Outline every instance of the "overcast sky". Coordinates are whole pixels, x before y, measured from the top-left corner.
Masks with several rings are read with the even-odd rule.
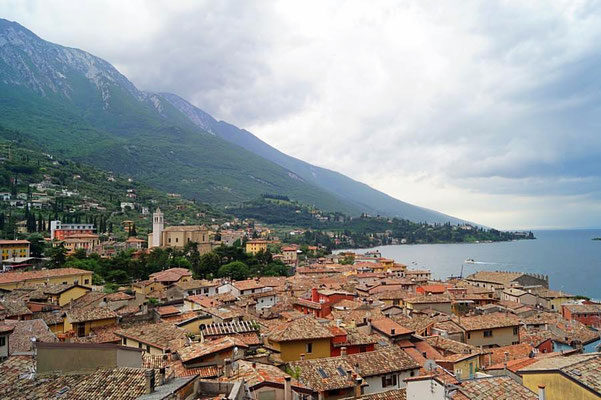
[[[216,117],[246,129],[284,152],[317,165],[334,169],[405,201],[498,228],[601,227],[601,4],[596,1],[397,1],[131,1],[5,1],[0,2],[0,16],[21,23],[46,40],[84,49],[111,62],[142,90],[175,92]]]

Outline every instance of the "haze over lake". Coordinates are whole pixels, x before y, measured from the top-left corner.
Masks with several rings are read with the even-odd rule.
[[[601,230],[547,230],[533,232],[538,239],[493,243],[459,244],[430,244],[383,246],[372,249],[380,251],[383,257],[394,259],[398,262],[406,264],[411,268],[426,268],[431,270],[434,278],[445,279],[452,275],[459,275],[463,262],[465,276],[479,270],[503,270],[528,272],[549,275],[550,288],[601,299],[601,241],[593,241],[593,237],[601,237]],[[464,261],[469,258],[474,259],[477,264],[465,264]]]

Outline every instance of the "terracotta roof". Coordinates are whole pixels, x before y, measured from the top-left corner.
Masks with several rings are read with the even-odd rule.
[[[521,385],[509,377],[494,377],[490,378],[483,378],[465,381],[462,382],[458,391],[471,400],[488,400],[492,399],[499,400],[538,400],[538,395],[533,392],[529,389]],[[456,395],[454,398],[457,399]]]
[[[65,395],[66,398],[76,400],[86,400],[94,398],[100,399],[123,400],[134,400],[145,393],[146,383],[145,373],[147,369],[141,368],[115,368],[113,369],[100,369],[91,374],[81,377],[74,386],[67,388]],[[155,385],[158,385],[158,380],[155,380]]]
[[[308,360],[298,361],[290,363],[291,370],[299,372],[298,378],[300,382],[318,392],[330,390],[353,388],[355,383],[352,376],[356,372],[346,357],[330,357]],[[348,371],[352,372],[349,375]]]
[[[219,306],[223,303],[213,297],[211,297],[204,295],[192,295],[194,296],[189,296],[184,300],[189,301],[195,303],[203,307],[207,308]]]
[[[518,344],[488,349],[491,354],[490,356],[491,364],[501,363],[505,361],[505,353],[507,353],[508,360],[513,360],[517,359],[526,358],[531,354],[533,349],[531,345],[527,343],[522,343]]]
[[[358,399],[363,400],[406,400],[407,398],[406,393],[406,389],[394,389],[392,390],[384,391],[360,396]]]
[[[245,290],[258,289],[266,287],[264,285],[260,283],[255,281],[255,279],[246,279],[248,280],[238,281],[233,281],[231,284],[237,289],[241,291]]]
[[[212,341],[206,341],[203,343],[194,343],[180,348],[177,353],[183,363],[187,363],[191,361],[198,360],[210,355],[229,349],[236,347],[243,348],[249,347],[243,342],[232,337],[223,337]]]
[[[491,313],[491,314],[468,316],[462,317],[460,321],[457,321],[459,325],[467,331],[472,331],[490,329],[505,327],[519,326],[520,322],[516,317],[510,314],[500,313]]]
[[[283,323],[273,329],[269,334],[269,339],[278,342],[312,339],[331,338],[334,336],[327,328],[323,326],[311,317],[305,317],[294,320],[296,321]]]
[[[601,395],[601,353],[590,353],[570,356],[549,357],[521,369],[519,374],[529,373],[552,372],[557,372],[571,380],[575,381],[593,391],[598,395]]]
[[[437,294],[433,295],[422,295],[403,299],[405,303],[418,304],[443,303],[451,303],[451,299],[449,295],[445,294]]]
[[[470,345],[440,336],[431,336],[423,338],[433,347],[440,350],[444,353],[461,354],[480,353],[480,350],[475,346]]]
[[[197,280],[193,279],[185,282],[178,282],[177,281],[176,286],[184,290],[198,289],[208,287],[214,287],[219,286],[219,283],[211,281],[205,280]]]
[[[170,283],[171,282],[175,282],[185,276],[191,276],[192,274],[188,269],[184,268],[172,268],[166,270],[154,273],[150,275],[149,280],[153,281]]]
[[[571,314],[601,314],[601,304],[565,304],[562,306],[569,310]]]
[[[1,309],[0,310],[0,315],[8,317],[14,316],[29,315],[33,313],[27,306],[26,301],[18,299],[20,300],[5,300],[0,302]]]
[[[286,377],[289,377],[289,375],[274,365],[270,365],[261,363],[253,363],[249,361],[239,360],[238,362],[238,369],[233,379],[235,380],[244,379],[245,383],[251,388],[255,386],[266,382],[269,383],[273,383],[283,385]],[[291,384],[293,388],[301,388],[305,389],[305,386],[303,385],[295,379],[291,379]]]
[[[359,367],[360,375],[365,378],[366,377],[414,369],[419,369],[420,365],[417,363],[397,346],[391,346],[381,349],[369,352],[351,354],[346,356],[351,364]]]
[[[29,244],[31,243],[27,240],[12,240],[0,239],[0,245],[15,244]]]
[[[12,320],[5,320],[4,323],[9,326],[13,326],[14,330],[9,339],[10,343],[10,354],[27,353],[34,350],[34,341],[32,340],[43,342],[56,342],[57,340],[55,334],[51,332],[45,322],[41,319],[35,319],[31,320],[20,321]]]
[[[31,400],[56,398],[60,395],[59,391],[66,387],[71,387],[77,383],[81,377],[72,375],[47,375],[43,377],[35,377],[35,360],[30,356],[12,356],[0,364],[0,397],[4,400]]]
[[[169,232],[189,232],[204,231],[208,231],[208,228],[204,225],[187,225],[183,226],[171,226],[167,227],[162,231]]]
[[[163,306],[156,309],[159,315],[161,316],[165,316],[173,314],[180,314],[180,310],[174,306],[170,305],[166,306]]]
[[[472,280],[484,282],[488,282],[501,285],[508,285],[525,274],[518,272],[513,272],[491,271],[480,271],[466,277],[467,281]]]
[[[71,310],[67,311],[66,315],[72,323],[77,323],[82,322],[116,318],[117,314],[113,311],[107,307],[95,307],[91,308],[75,308]]]
[[[388,336],[392,336],[407,335],[415,332],[401,325],[395,321],[389,318],[383,318],[372,321],[372,327],[376,330]]]
[[[173,351],[177,349],[183,343],[187,342],[186,334],[184,330],[176,327],[169,323],[151,323],[149,324],[139,325],[126,329],[116,331],[115,334],[121,337],[126,337],[165,350],[169,349]]]

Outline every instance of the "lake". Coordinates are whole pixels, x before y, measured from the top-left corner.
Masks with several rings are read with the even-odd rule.
[[[479,270],[499,270],[529,272],[549,275],[550,288],[574,294],[579,294],[594,298],[601,299],[601,241],[593,241],[593,237],[601,237],[601,230],[544,230],[546,231],[533,231],[537,239],[494,243],[448,244],[429,244],[382,246],[371,249],[380,251],[383,257],[394,259],[415,269],[425,268],[431,270],[434,278],[445,279],[452,275],[459,275],[463,264],[463,277]],[[465,264],[464,261],[469,258],[474,259],[477,264]]]

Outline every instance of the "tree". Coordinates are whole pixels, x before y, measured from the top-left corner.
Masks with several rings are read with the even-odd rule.
[[[215,252],[211,251],[200,256],[198,267],[198,270],[193,272],[200,277],[207,278],[205,277],[213,276],[217,273],[221,265],[221,259],[219,255]]]
[[[67,250],[62,243],[60,245],[50,248],[47,252],[50,259],[49,264],[50,268],[62,268],[66,261]]]
[[[129,237],[133,237],[137,236],[136,227],[135,223],[133,223],[129,231],[128,236]]]
[[[44,239],[42,235],[38,233],[29,236],[27,239],[30,243],[30,254],[34,257],[42,257],[45,247],[45,243]]]
[[[227,277],[234,280],[242,280],[247,279],[250,275],[250,271],[248,267],[245,263],[239,261],[235,261],[224,265],[219,268],[218,273],[218,277]]]

